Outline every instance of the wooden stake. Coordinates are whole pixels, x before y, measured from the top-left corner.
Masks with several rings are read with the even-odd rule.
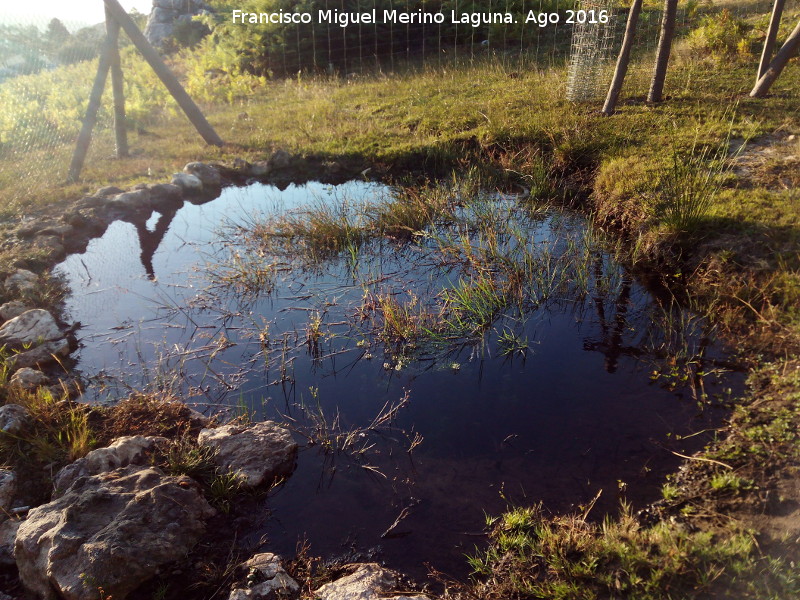
[[[784,6],[785,0],[775,0],[766,37],[762,51],[759,67],[756,79],[756,84],[765,73],[772,59],[772,55]]]
[[[754,98],[760,98],[766,95],[771,86],[778,77],[788,62],[796,53],[800,45],[800,20],[795,28],[769,65],[763,76],[759,80],[749,95]]]
[[[145,59],[150,65],[189,119],[206,142],[211,145],[222,146],[223,142],[206,119],[203,114],[161,58],[117,0],[104,0],[106,7]]]
[[[671,48],[672,41],[674,36],[678,0],[665,0],[664,9],[654,72],[647,100],[650,102],[660,102],[663,97],[663,91]]]
[[[107,36],[99,60],[98,69],[90,96],[86,114],[77,141],[68,176],[68,181],[73,182],[77,181],[82,170],[91,141],[93,129],[97,120],[97,115],[101,102],[111,62],[111,41]]]
[[[613,114],[625,79],[629,63],[631,51],[635,35],[642,6],[642,0],[634,0],[630,8],[622,46],[616,65],[615,72],[601,113],[609,116]]]
[[[114,116],[116,147],[117,158],[123,158],[129,156],[129,149],[127,135],[123,72],[121,66],[119,50],[119,39],[120,25],[111,15],[106,8],[106,24],[107,34],[111,44],[111,57],[110,68],[112,84],[114,108]]]

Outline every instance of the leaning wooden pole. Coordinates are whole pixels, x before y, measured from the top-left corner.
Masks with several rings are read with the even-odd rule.
[[[769,65],[767,69],[750,93],[750,97],[759,98],[765,96],[772,85],[788,62],[797,52],[800,47],[800,20],[795,28]]]
[[[78,138],[68,174],[68,181],[73,182],[77,181],[80,176],[91,141],[93,129],[96,124],[98,111],[100,107],[105,86],[111,62],[111,41],[108,37],[105,42],[99,59],[98,68],[91,93],[85,117]]]
[[[625,33],[621,50],[616,65],[614,75],[601,113],[609,116],[613,114],[626,76],[630,59],[630,56],[642,6],[643,0],[633,0],[629,11]]]
[[[127,13],[116,0],[104,0],[106,7],[157,75],[203,138],[208,144],[222,146],[223,142],[208,122],[199,108],[194,102],[177,79],[163,61],[158,53],[148,41]]]
[[[113,94],[116,153],[118,158],[123,158],[129,156],[129,149],[127,135],[124,87],[124,81],[119,51],[119,39],[120,25],[111,15],[106,8],[106,23],[107,33],[111,46],[111,57],[110,68]]]
[[[775,0],[766,37],[762,51],[759,67],[756,79],[756,83],[765,73],[771,61],[784,6],[786,0]]]
[[[660,102],[663,97],[663,91],[671,49],[671,46],[674,35],[678,0],[665,0],[664,9],[654,72],[647,100],[650,102]]]

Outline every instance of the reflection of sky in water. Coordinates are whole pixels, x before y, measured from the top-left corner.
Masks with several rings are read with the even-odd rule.
[[[613,287],[592,290],[585,302],[564,301],[528,315],[524,322],[507,316],[496,323],[495,330],[513,329],[531,344],[527,356],[499,357],[496,331],[482,344],[468,344],[446,351],[429,352],[396,368],[397,356],[374,344],[364,347],[365,329],[351,319],[365,292],[341,262],[331,261],[310,272],[294,264],[279,275],[273,295],[248,302],[226,295],[203,294],[209,284],[202,267],[225,256],[232,248],[218,244],[220,227],[297,207],[309,201],[345,197],[356,203],[384,191],[374,184],[350,184],[336,188],[311,184],[280,191],[266,185],[225,189],[221,197],[204,205],[186,204],[169,219],[152,216],[138,224],[117,222],[81,256],[70,256],[60,267],[74,292],[67,305],[72,318],[83,323],[79,368],[88,375],[127,369],[135,386],[140,371],[184,371],[190,378],[197,403],[244,403],[263,417],[303,419],[303,404],[323,411],[330,423],[337,414],[342,428],[367,426],[384,405],[410,393],[410,403],[398,413],[396,427],[419,433],[425,440],[409,460],[399,430],[367,433],[365,441],[376,443],[368,458],[384,475],[372,473],[347,456],[324,456],[313,446],[302,451],[297,473],[268,501],[276,517],[252,535],[269,534],[271,550],[291,554],[297,539],[307,533],[315,553],[339,554],[348,540],[360,547],[380,545],[389,564],[422,574],[422,561],[456,571],[464,568],[463,553],[472,551],[485,512],[500,512],[508,502],[539,502],[559,511],[590,500],[603,488],[597,512],[617,510],[617,480],[626,481],[633,498],[655,498],[662,477],[677,461],[663,446],[683,452],[702,445],[701,435],[679,444],[667,434],[702,430],[719,417],[713,409],[698,415],[696,404],[651,383],[643,349],[654,332],[649,316],[654,304],[647,292],[602,254],[593,259],[593,274],[616,273]],[[372,292],[425,295],[458,281],[459,272],[440,268],[423,247],[379,240],[353,266],[361,279],[375,278]],[[552,229],[580,231],[581,219],[543,213],[528,232],[535,244],[553,236]],[[311,314],[319,314],[325,334],[317,359],[305,348],[305,332]],[[411,513],[387,539],[379,537],[406,506]],[[281,346],[289,347],[285,365],[291,381],[280,382]],[[258,332],[268,331],[270,358],[265,360]],[[158,354],[169,352],[170,357],[157,367]],[[213,355],[213,360],[189,360]]]

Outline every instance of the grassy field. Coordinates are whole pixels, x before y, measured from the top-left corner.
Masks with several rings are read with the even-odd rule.
[[[702,31],[679,44],[667,81],[667,101],[656,106],[644,103],[647,69],[635,68],[616,116],[599,116],[598,106],[564,101],[564,66],[519,71],[491,59],[455,70],[426,69],[400,74],[341,79],[296,78],[279,82],[251,82],[253,90],[226,103],[206,103],[208,118],[228,144],[222,149],[206,147],[183,119],[169,112],[143,120],[131,134],[132,158],[113,160],[110,131],[99,133],[81,183],[66,186],[44,176],[33,185],[12,175],[29,165],[68,160],[69,147],[4,154],[2,214],[7,234],[23,215],[58,211],[59,203],[105,186],[164,181],[191,160],[263,159],[280,147],[298,155],[364,164],[392,179],[411,173],[435,176],[476,166],[499,181],[514,181],[539,192],[558,190],[556,197],[594,215],[597,225],[617,235],[620,256],[632,269],[657,276],[700,312],[714,318],[749,368],[748,389],[715,442],[664,485],[663,500],[646,521],[624,511],[618,519],[592,525],[584,514],[551,516],[536,508],[518,508],[490,522],[493,532],[490,550],[470,560],[477,578],[470,584],[447,584],[449,596],[489,598],[794,598],[800,595],[794,567],[800,535],[800,489],[797,484],[800,428],[800,63],[793,59],[767,99],[749,99],[758,57],[741,47],[728,55],[702,38]],[[7,246],[0,258],[7,265],[27,250]],[[796,22],[799,13],[789,10],[783,21]]]

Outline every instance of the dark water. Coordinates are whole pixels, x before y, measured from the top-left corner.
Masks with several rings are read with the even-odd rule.
[[[230,265],[253,259],[253,251],[232,226],[252,223],[312,203],[345,204],[352,209],[391,192],[380,185],[352,183],[334,188],[316,183],[281,191],[265,185],[225,189],[220,197],[204,205],[187,204],[171,217],[154,215],[145,223],[115,223],[81,255],[69,256],[59,268],[73,290],[67,306],[72,319],[83,323],[78,368],[96,382],[88,396],[95,401],[112,400],[131,388],[178,390],[202,411],[241,406],[261,417],[291,421],[303,446],[296,474],[269,497],[262,526],[241,533],[247,543],[266,535],[268,549],[291,556],[299,539],[307,538],[313,554],[333,556],[371,549],[390,565],[422,576],[426,563],[457,576],[466,573],[465,555],[481,545],[485,518],[513,504],[542,503],[558,512],[589,502],[602,490],[594,515],[617,510],[621,493],[638,505],[657,498],[662,480],[680,461],[671,451],[685,453],[701,447],[707,436],[682,437],[715,426],[723,415],[713,398],[725,388],[709,379],[704,384],[710,400],[699,406],[695,392],[681,383],[680,373],[654,381],[653,372],[671,373],[682,355],[720,356],[702,323],[684,310],[667,309],[598,247],[585,252],[583,293],[572,299],[560,287],[553,302],[501,310],[485,334],[403,348],[377,339],[363,308],[375,297],[420,298],[420,305],[441,302],[441,290],[467,280],[458,267],[442,261],[431,238],[408,244],[383,239],[321,262],[310,263],[286,250],[264,253],[259,264],[273,263],[270,293],[234,293],[220,279],[237,272]],[[571,252],[567,239],[583,241],[587,227],[579,216],[536,210],[519,219],[521,245],[544,245],[555,257]],[[502,213],[501,219],[516,219],[515,199],[488,196],[474,212]],[[392,421],[369,427],[385,407],[408,397]],[[502,337],[511,332],[528,350],[504,353]],[[326,450],[326,438],[354,431],[344,451],[342,438]],[[410,441],[418,434],[424,441],[409,454]],[[309,343],[308,331],[319,329],[319,343]],[[724,387],[736,385],[736,377],[727,376]]]

